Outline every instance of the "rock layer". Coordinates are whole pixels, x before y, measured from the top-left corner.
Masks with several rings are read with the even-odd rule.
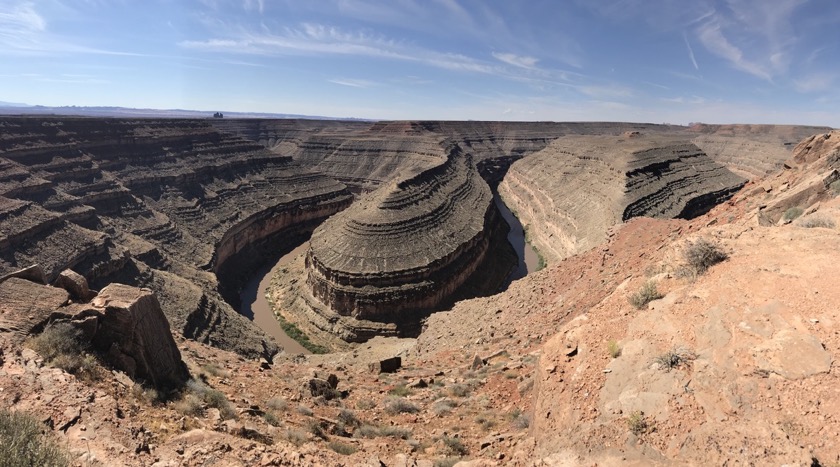
[[[497,213],[489,187],[481,178],[470,157],[454,147],[444,161],[438,166],[384,187],[364,197],[351,208],[331,218],[314,232],[306,258],[307,283],[314,297],[338,314],[362,320],[398,323],[412,319],[416,313],[433,310],[453,294],[473,273],[484,258],[490,242],[490,226],[497,221]]]
[[[219,131],[204,120],[146,120],[4,117],[0,119],[0,275],[31,264],[40,263],[50,283],[66,268],[79,272],[96,289],[116,280],[136,286],[153,287],[161,296],[162,307],[173,324],[186,335],[254,356],[277,351],[276,345],[248,320],[238,315],[222,298],[222,294],[235,304],[241,271],[293,238],[308,234],[319,221],[349,206],[353,197],[341,183],[305,168],[242,137]]]
[[[537,249],[550,261],[555,261],[586,250],[604,241],[608,231],[613,225],[637,216],[690,218],[703,213],[738,190],[745,181],[710,159],[696,146],[683,140],[666,137],[640,135],[632,137],[600,137],[570,136],[557,139],[546,149],[513,164],[499,190],[510,208],[517,212]]]

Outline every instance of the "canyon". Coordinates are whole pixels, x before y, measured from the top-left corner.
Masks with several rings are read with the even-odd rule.
[[[94,459],[133,465],[220,462],[225,465],[423,465],[459,457],[465,465],[543,465],[762,462],[806,463],[813,459],[840,460],[833,361],[838,346],[832,305],[840,301],[820,271],[832,271],[836,262],[821,252],[839,238],[832,228],[805,228],[805,220],[837,218],[837,133],[821,127],[742,125],[664,125],[617,123],[411,122],[357,122],[282,120],[91,119],[68,117],[0,117],[0,376],[4,406],[50,415],[80,463]],[[119,372],[147,381],[148,374],[114,362],[101,382],[86,382],[49,366],[21,343],[63,319],[80,324],[115,308],[137,310],[134,301],[166,318],[175,343],[167,343],[168,374],[180,382],[188,375],[221,391],[237,411],[233,421],[221,418],[215,407],[184,417],[173,402],[147,402]],[[241,294],[264,294],[271,311],[332,352],[305,356],[284,352],[270,333],[239,313]],[[519,260],[506,238],[509,227],[497,202],[511,209],[548,267],[511,281]],[[714,238],[730,257],[703,276],[682,276],[682,250],[698,238]],[[631,311],[628,295],[652,280],[662,297]],[[668,372],[650,362],[670,348],[692,356]],[[363,435],[375,423],[412,429],[411,435]],[[371,372],[396,356],[403,362],[395,374]],[[390,408],[398,394],[417,411],[395,412]],[[627,431],[627,420],[634,416],[655,429]],[[281,258],[261,286],[248,281]],[[81,293],[67,283],[84,279],[91,291]],[[145,361],[140,335],[131,360]],[[281,409],[275,399],[301,404],[298,410]],[[309,392],[320,381],[332,381],[330,390]],[[332,443],[350,445],[357,453],[343,454]],[[148,333],[170,335],[161,323]],[[64,408],[83,407],[68,420]],[[801,209],[802,219],[792,222],[792,209]]]

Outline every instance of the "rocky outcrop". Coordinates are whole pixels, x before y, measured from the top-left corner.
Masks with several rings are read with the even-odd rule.
[[[275,249],[310,233],[321,220],[349,206],[353,197],[341,183],[303,167],[240,136],[221,132],[203,120],[142,120],[67,118],[27,118],[3,117],[0,126],[0,276],[34,262],[42,265],[47,281],[55,281],[63,270],[74,269],[96,289],[118,279],[135,286],[152,286],[161,293],[162,308],[177,329],[254,357],[278,351],[275,343],[247,320],[238,317],[230,304],[238,305],[238,286],[245,277],[241,270],[251,271],[255,263],[271,257]]]
[[[479,175],[470,157],[453,148],[450,153],[440,165],[409,178],[390,184],[363,198],[349,209],[331,218],[314,232],[306,258],[308,288],[317,300],[339,315],[356,319],[392,323],[416,321],[420,314],[433,310],[447,300],[473,274],[484,259],[490,242],[490,226],[499,221],[489,188]]]
[[[551,262],[587,250],[604,241],[608,231],[613,225],[637,216],[690,218],[701,214],[733,194],[744,184],[743,180],[709,158],[697,147],[680,139],[658,136],[639,135],[632,137],[600,137],[570,136],[557,139],[548,148],[513,164],[500,187],[500,193],[509,207],[517,213],[537,249]]]
[[[94,346],[104,353],[110,362],[133,378],[142,379],[159,388],[173,388],[182,386],[189,378],[189,374],[173,338],[167,321],[153,292],[147,289],[140,289],[120,284],[111,284],[102,290],[91,303],[98,316],[97,330],[92,340]]]

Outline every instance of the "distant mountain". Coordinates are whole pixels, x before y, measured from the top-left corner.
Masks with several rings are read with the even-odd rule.
[[[68,106],[52,107],[37,105],[18,104],[0,101],[0,115],[64,115],[98,117],[127,117],[164,118],[213,118],[215,111],[207,111],[176,109],[141,109],[118,107],[102,107]],[[249,112],[223,112],[224,117],[231,118],[299,119],[370,121],[365,119],[347,118],[293,114]]]
[[[28,104],[18,103],[14,103],[10,102],[0,101],[0,107],[17,107],[15,108],[24,107],[32,107]]]

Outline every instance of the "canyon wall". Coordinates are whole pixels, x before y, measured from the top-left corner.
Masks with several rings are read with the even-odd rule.
[[[605,241],[611,227],[633,217],[689,218],[701,214],[737,191],[745,181],[708,157],[696,146],[676,137],[628,134],[624,136],[607,137],[570,136],[557,139],[545,149],[513,164],[499,189],[507,205],[515,211],[527,230],[530,240],[550,263],[587,250]]]
[[[236,284],[243,279],[235,266],[252,264],[255,252],[264,253],[282,243],[287,235],[305,235],[323,219],[349,206],[353,198],[342,183],[310,170],[251,141],[228,133],[221,133],[204,120],[133,120],[66,118],[5,118],[0,119],[0,274],[37,263],[42,266],[50,282],[62,269],[74,269],[97,287],[116,280],[133,285],[152,287],[160,293],[162,306],[173,326],[186,335],[251,355],[276,352],[276,345],[221,298],[223,293],[233,304],[238,300]]]

